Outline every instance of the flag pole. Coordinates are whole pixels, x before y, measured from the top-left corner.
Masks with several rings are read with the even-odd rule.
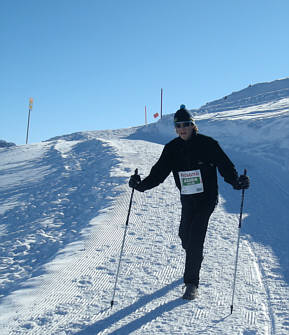
[[[26,140],[26,145],[28,142],[29,129],[30,123],[30,115],[32,108],[33,102],[33,98],[30,98],[29,101],[29,105],[28,120],[27,125]]]
[[[161,106],[160,115],[162,119],[162,114],[163,100],[163,88],[161,88]]]

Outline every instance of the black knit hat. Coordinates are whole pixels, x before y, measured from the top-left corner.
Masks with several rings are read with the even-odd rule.
[[[178,109],[174,115],[174,122],[186,122],[190,121],[193,122],[193,118],[190,112],[186,109],[185,105],[181,105],[179,111]]]

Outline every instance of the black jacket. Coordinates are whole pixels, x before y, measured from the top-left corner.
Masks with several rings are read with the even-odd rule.
[[[193,197],[200,199],[205,199],[214,201],[218,196],[217,173],[216,169],[217,167],[224,180],[233,186],[238,178],[238,174],[233,164],[218,144],[219,143],[212,138],[201,134],[194,134],[189,140],[185,141],[179,137],[166,144],[160,157],[156,164],[152,168],[149,175],[145,178],[137,188],[140,191],[144,191],[157,186],[165,180],[172,171],[176,185],[181,192],[181,186],[178,172],[183,171],[200,170],[203,182],[204,190],[202,193],[194,194]]]

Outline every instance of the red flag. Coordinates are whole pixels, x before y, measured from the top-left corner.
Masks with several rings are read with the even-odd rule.
[[[156,113],[153,115],[155,119],[156,118],[159,116],[159,113]]]

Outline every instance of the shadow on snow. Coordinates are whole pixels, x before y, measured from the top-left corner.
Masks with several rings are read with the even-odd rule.
[[[94,335],[110,327],[114,324],[132,314],[138,310],[154,300],[154,299],[158,299],[165,295],[176,287],[182,283],[183,279],[179,279],[151,294],[145,295],[143,296],[137,301],[131,305],[119,310],[105,319],[98,321],[94,324],[84,329],[77,333],[77,335],[87,335],[92,334]],[[177,307],[189,302],[180,298],[178,298],[161,305],[142,316],[124,325],[110,334],[128,334],[140,328],[144,325],[150,322],[160,316],[164,313],[172,310]]]

